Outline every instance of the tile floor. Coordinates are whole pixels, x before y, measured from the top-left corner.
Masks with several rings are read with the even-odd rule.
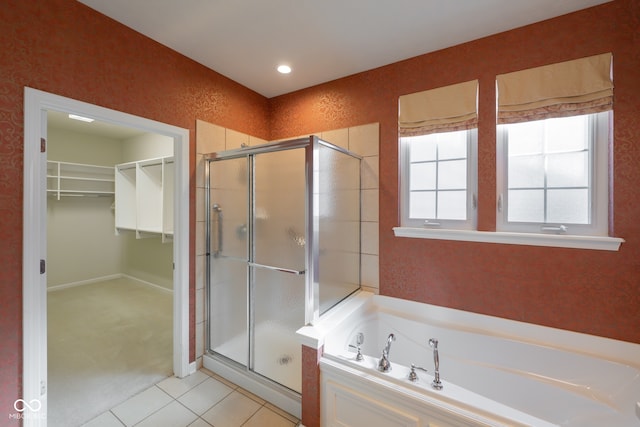
[[[294,427],[299,424],[299,420],[267,402],[205,369],[201,369],[188,377],[180,379],[171,376],[88,422],[84,427],[120,427],[124,426],[149,427],[267,427]]]

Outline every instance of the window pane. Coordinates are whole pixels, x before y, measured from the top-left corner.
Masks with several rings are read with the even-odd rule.
[[[608,163],[607,152],[611,120],[611,111],[593,114],[543,120],[525,123],[500,125],[498,129],[499,142],[498,146],[499,166],[497,180],[503,198],[501,211],[497,218],[497,229],[503,231],[531,232],[538,233],[548,231],[539,228],[543,225],[568,225],[570,234],[607,235],[608,200],[607,193]]]
[[[410,170],[410,191],[421,190],[436,190],[436,163],[419,163],[417,164],[412,164]]]
[[[439,160],[457,158],[467,158],[467,131],[458,131],[456,132],[450,132],[438,134],[438,156]]]
[[[588,116],[575,116],[573,117],[559,118],[546,120],[547,151],[551,152],[558,151],[574,151],[586,149],[588,144],[587,133]]]
[[[438,189],[466,189],[467,179],[467,165],[466,160],[456,160],[454,161],[443,161],[439,162],[438,175]]]
[[[533,155],[529,156],[524,156],[510,157],[508,165],[508,184],[509,188],[528,188],[535,187],[539,188],[544,187],[544,157],[541,155]]]
[[[508,190],[508,221],[517,222],[544,222],[544,190]]]
[[[548,208],[547,222],[554,223],[589,224],[589,195],[587,189],[572,189],[568,190],[548,190]]]
[[[529,122],[508,125],[508,151],[510,156],[512,155],[531,154],[541,153],[543,149],[543,134],[544,132],[543,121],[535,121]]]
[[[588,152],[575,152],[577,153],[557,154],[549,155],[548,160],[547,183],[548,187],[587,187],[589,184],[589,173]]]
[[[402,223],[419,227],[424,220],[437,220],[442,227],[463,228],[470,228],[468,198],[469,178],[469,156],[475,154],[470,140],[476,141],[475,131],[446,132],[414,137],[404,137],[400,139],[402,178],[401,186],[402,190],[401,200],[402,212]]]
[[[463,220],[467,220],[466,197],[466,191],[442,191],[438,193],[438,209],[437,218],[440,219]]]
[[[410,199],[409,214],[410,218],[436,218],[436,213],[435,192],[412,192],[410,195]]]
[[[425,136],[413,137],[409,138],[410,142],[410,162],[427,161],[433,161],[437,159],[437,140],[436,135],[427,135]]]

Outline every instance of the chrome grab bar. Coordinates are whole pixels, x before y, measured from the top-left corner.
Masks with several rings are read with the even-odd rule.
[[[298,275],[301,275],[305,274],[305,270],[296,270],[278,267],[260,264],[252,262],[248,262],[248,265],[252,267],[268,269],[269,270],[281,272]]]
[[[216,227],[212,227],[212,229],[216,229],[217,231],[216,247],[212,249],[212,253],[215,258],[219,257],[222,251],[222,210],[219,204],[215,204],[212,206],[212,210],[215,215],[213,220],[217,225]]]

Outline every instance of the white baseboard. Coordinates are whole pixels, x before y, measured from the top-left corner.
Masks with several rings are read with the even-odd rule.
[[[189,375],[193,374],[197,371],[198,367],[196,366],[198,366],[197,362],[193,362],[189,364]]]
[[[69,288],[91,284],[103,281],[112,280],[122,278],[126,278],[154,288],[166,292],[173,293],[173,289],[169,289],[153,283],[125,274],[120,273],[106,276],[98,277],[80,281],[67,283],[53,286],[47,288],[47,292],[53,292]]]
[[[123,274],[115,274],[111,275],[98,277],[80,281],[73,282],[47,287],[47,292],[51,292],[73,287],[81,286],[103,281],[111,280],[116,279],[123,277]]]
[[[166,292],[173,293],[173,289],[169,289],[165,287],[158,285],[154,283],[137,278],[126,274],[122,274],[119,276],[124,277],[138,282],[155,288]]]

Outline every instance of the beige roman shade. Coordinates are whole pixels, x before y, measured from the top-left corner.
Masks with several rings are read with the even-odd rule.
[[[498,108],[498,124],[514,123],[558,117],[587,114],[610,110],[613,103],[613,86],[611,74],[612,53],[598,55],[500,75],[497,76]]]
[[[400,96],[399,101],[399,133],[401,137],[423,135],[438,132],[468,129],[477,127],[477,102],[478,80],[471,81]]]

